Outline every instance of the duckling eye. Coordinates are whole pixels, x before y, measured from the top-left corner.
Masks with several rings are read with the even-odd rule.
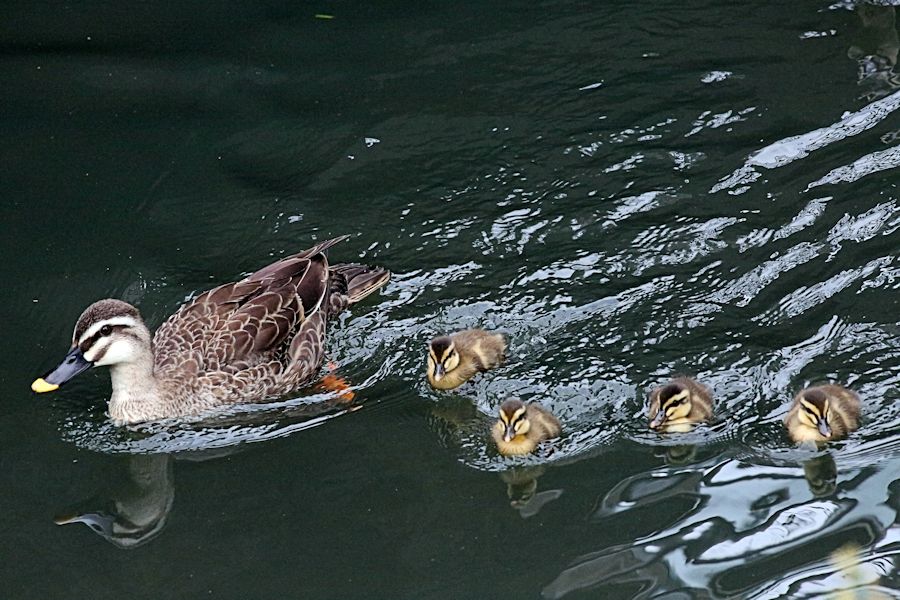
[[[111,334],[112,332],[112,327],[109,325],[104,325],[100,330],[100,334],[103,336],[107,336]]]

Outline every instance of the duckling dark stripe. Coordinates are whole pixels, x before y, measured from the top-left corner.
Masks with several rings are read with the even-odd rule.
[[[802,399],[800,404],[804,411],[808,414],[816,418],[820,418],[821,414],[819,407],[811,403],[806,399]]]

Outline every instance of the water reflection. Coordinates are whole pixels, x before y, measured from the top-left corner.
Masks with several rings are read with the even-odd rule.
[[[633,598],[651,598],[666,593],[708,594],[713,597],[776,598],[783,594],[796,597],[793,592],[831,575],[829,553],[851,538],[866,548],[871,561],[880,560],[893,569],[897,503],[888,490],[896,481],[891,469],[866,467],[837,476],[838,470],[830,453],[804,460],[802,470],[794,465],[755,465],[740,459],[714,459],[689,467],[662,467],[625,479],[604,495],[588,519],[599,526],[624,513],[650,510],[659,517],[660,528],[630,543],[606,548],[579,557],[542,590],[545,598],[562,598],[573,591],[631,584],[641,589]],[[779,582],[761,584],[756,573],[773,568],[775,560],[790,566]]]
[[[656,452],[656,456],[663,456],[667,464],[672,465],[683,465],[688,464],[694,461],[697,455],[697,448],[696,444],[677,444],[675,445],[659,447]]]
[[[868,101],[875,100],[892,92],[900,87],[900,78],[893,70],[897,63],[898,51],[900,47],[896,25],[895,7],[862,2],[855,8],[861,25],[847,53],[849,58],[857,61],[858,69],[858,84],[863,91],[862,97]]]
[[[542,465],[526,467],[516,467],[500,473],[500,477],[507,485],[507,494],[512,508],[518,511],[521,517],[526,519],[535,516],[547,504],[560,497],[563,493],[563,489],[557,489],[538,491],[538,478],[545,473],[546,467]]]
[[[809,487],[810,492],[816,497],[828,496],[835,492],[837,479],[837,466],[834,459],[830,453],[826,453],[803,462],[803,471]]]
[[[163,529],[173,505],[175,489],[174,482],[173,458],[171,454],[128,454],[120,465],[120,473],[113,474],[112,481],[105,491],[78,504],[82,507],[69,510],[53,519],[59,525],[83,523],[96,533],[119,548],[130,549],[143,545],[158,535]]]
[[[119,463],[110,475],[107,489],[67,510],[54,519],[58,525],[81,523],[117,547],[128,549],[143,545],[155,538],[164,528],[174,500],[174,457],[205,461],[240,452],[247,444],[286,436],[323,423],[327,420],[362,408],[348,386],[342,385],[326,394],[314,393],[285,402],[235,406],[217,413],[196,418],[161,421],[125,428],[115,426],[101,415],[94,423],[75,416],[79,428],[67,432],[82,446],[109,454]]]

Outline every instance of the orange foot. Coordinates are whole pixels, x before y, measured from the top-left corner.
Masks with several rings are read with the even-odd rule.
[[[351,390],[348,382],[344,378],[331,374],[323,376],[316,388],[326,391],[333,392],[337,395],[338,400],[342,402],[350,402],[355,398],[355,393]],[[337,365],[330,361],[327,366],[329,370],[333,372],[337,369]]]

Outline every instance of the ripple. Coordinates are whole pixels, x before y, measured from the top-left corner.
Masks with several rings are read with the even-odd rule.
[[[807,190],[824,185],[853,182],[868,175],[900,166],[900,147],[894,147],[888,149],[871,153],[858,159],[851,164],[833,169],[819,179],[808,184]]]
[[[864,132],[876,126],[900,106],[900,91],[871,103],[858,111],[846,114],[838,121],[830,125],[806,133],[785,138],[760,149],[750,155],[743,166],[721,180],[710,189],[710,194],[742,186],[745,190],[747,185],[757,180],[761,176],[755,168],[776,169],[808,156],[813,152]],[[860,164],[836,170],[823,178],[822,183],[830,177],[839,178],[868,174],[869,169],[880,170],[875,156],[860,158]],[[894,160],[894,152],[884,151],[890,160]]]

